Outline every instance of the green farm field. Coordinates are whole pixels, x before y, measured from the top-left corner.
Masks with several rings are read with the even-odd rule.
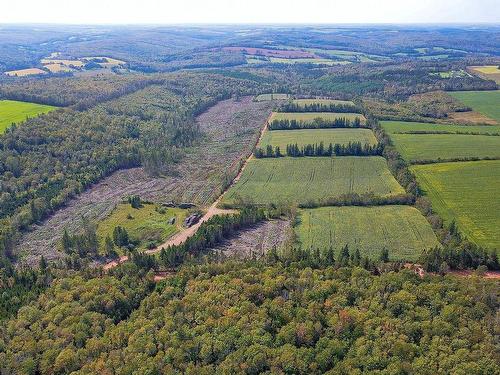
[[[401,133],[405,133],[414,131],[427,132],[447,132],[451,134],[460,133],[469,133],[492,134],[500,134],[500,126],[486,125],[465,125],[424,123],[414,122],[390,121],[381,121],[380,124],[388,134]]]
[[[292,102],[300,106],[315,104],[328,105],[332,104],[339,105],[353,105],[355,104],[351,101],[340,100],[330,99],[296,99]]]
[[[4,133],[6,129],[14,123],[18,124],[26,120],[27,118],[32,117],[49,112],[57,108],[56,107],[26,102],[6,100],[0,100],[0,134]]]
[[[357,117],[360,118],[361,122],[364,123],[366,119],[362,114],[352,113],[344,113],[322,112],[294,113],[290,112],[273,112],[270,121],[277,120],[294,120],[308,122],[313,122],[317,118],[321,118],[325,120],[334,120],[340,118],[345,118],[352,121]]]
[[[472,135],[438,134],[391,134],[391,137],[397,149],[406,160],[411,162],[425,160],[429,160],[463,158],[484,158],[488,157],[493,158],[500,157],[500,136]]]
[[[127,231],[131,239],[139,242],[138,248],[145,249],[148,243],[159,244],[177,232],[181,227],[187,211],[179,208],[168,208],[149,203],[143,203],[141,208],[132,208],[129,203],[119,203],[111,214],[98,224],[97,233],[101,246],[104,246],[106,235],[113,239],[113,231],[116,226],[124,227]],[[175,216],[175,223],[171,224],[168,222]],[[119,249],[115,250],[120,253]]]
[[[465,236],[479,245],[489,248],[500,250],[500,202],[498,198],[500,183],[500,161],[482,161],[447,163],[411,166],[411,171],[415,174],[420,185],[431,200],[433,209],[448,223],[455,220],[460,230]]]
[[[311,201],[319,201],[351,193],[372,193],[378,196],[386,197],[406,193],[392,175],[389,170],[385,159],[381,157],[349,157],[318,157],[250,159],[241,177],[236,184],[231,187],[224,197],[222,203],[232,205],[242,199],[246,202],[257,204],[284,203],[305,203]]]
[[[464,91],[448,92],[448,94],[474,110],[481,113],[486,116],[490,117],[500,123],[500,90],[495,91]]]
[[[416,260],[422,250],[432,248],[440,245],[430,225],[418,210],[409,206],[392,205],[388,206],[362,207],[327,207],[299,210],[299,223],[295,228],[297,238],[303,248],[308,249],[314,248],[325,249],[332,247],[338,253],[339,249],[347,244],[351,253],[358,248],[362,256],[367,256],[372,259],[376,259],[383,248],[388,248],[391,260]]]
[[[299,147],[308,144],[318,144],[322,141],[326,147],[331,143],[334,144],[347,144],[350,142],[360,142],[363,144],[376,145],[377,141],[373,133],[370,129],[356,129],[344,128],[340,129],[309,129],[287,130],[278,130],[266,131],[261,142],[260,147],[265,148],[268,144],[274,147],[279,146],[284,153],[288,144],[298,144]]]

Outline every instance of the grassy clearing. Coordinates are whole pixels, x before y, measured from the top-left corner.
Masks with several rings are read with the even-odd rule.
[[[482,125],[465,125],[424,123],[414,122],[390,121],[380,121],[381,125],[387,133],[391,134],[396,133],[405,133],[414,131],[437,132],[447,132],[451,134],[458,133],[470,133],[493,134],[500,134],[500,126]]]
[[[448,223],[455,220],[462,233],[471,240],[484,247],[500,250],[500,201],[498,197],[500,182],[500,161],[476,161],[472,162],[447,163],[412,166],[411,171],[415,174],[420,185],[432,202],[433,209]]]
[[[28,69],[24,69],[9,71],[5,72],[7,75],[15,77],[22,77],[32,75],[47,74],[47,72],[41,69],[37,68],[26,68]]]
[[[372,259],[376,259],[384,247],[388,249],[391,259],[406,260],[416,260],[423,250],[440,245],[430,225],[418,210],[409,206],[389,206],[365,207],[326,207],[302,210],[299,211],[299,223],[295,228],[296,236],[304,249],[317,248],[324,249],[332,247],[338,252],[340,248],[347,244],[351,252],[358,248],[363,256],[367,256]]]
[[[4,133],[6,129],[12,125],[12,123],[19,123],[24,121],[30,117],[34,117],[41,114],[49,112],[57,108],[56,107],[26,102],[15,101],[7,100],[0,100],[0,134]]]
[[[394,178],[389,170],[385,159],[381,157],[339,157],[329,158],[302,157],[294,158],[250,159],[240,179],[224,196],[223,203],[234,204],[240,199],[257,204],[284,203],[305,203],[309,201],[317,201],[352,193],[364,194],[370,192],[378,196],[385,197],[404,193],[404,190]]]
[[[313,122],[317,118],[321,118],[325,120],[334,120],[340,118],[345,118],[352,121],[358,116],[363,124],[366,120],[362,114],[352,113],[343,113],[321,112],[296,113],[280,112],[274,112],[271,117],[270,121],[277,120],[294,120],[308,122]]]
[[[107,236],[113,237],[113,231],[116,226],[120,226],[126,229],[131,239],[139,243],[138,248],[145,249],[150,244],[158,245],[180,230],[187,211],[179,208],[167,208],[152,204],[143,203],[142,207],[137,209],[131,207],[130,203],[119,203],[111,214],[98,224],[97,233],[102,247]],[[172,225],[168,222],[175,217],[175,221]]]
[[[289,94],[279,93],[270,93],[268,94],[263,94],[257,95],[254,99],[254,100],[259,102],[263,101],[280,100],[286,100],[290,98],[290,96]]]
[[[315,104],[328,105],[332,104],[339,105],[353,105],[355,104],[351,101],[340,100],[330,99],[296,99],[292,102],[300,106]]]
[[[477,111],[499,122],[500,122],[500,91],[462,91],[460,92],[448,92],[451,96]]]
[[[489,157],[491,158],[500,157],[500,137],[496,136],[476,135],[433,134],[391,134],[391,137],[397,149],[406,160],[411,161],[463,158],[473,158],[471,157],[484,158]]]
[[[341,129],[310,129],[288,130],[280,130],[266,131],[260,144],[260,147],[264,148],[268,145],[279,146],[284,153],[288,144],[298,144],[300,147],[307,144],[318,144],[322,141],[326,147],[331,143],[334,144],[347,144],[350,142],[360,142],[363,144],[376,145],[377,141],[373,133],[370,129],[355,129],[343,128]]]

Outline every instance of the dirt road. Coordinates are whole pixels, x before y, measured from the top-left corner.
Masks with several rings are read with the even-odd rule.
[[[162,248],[167,248],[167,247],[181,244],[197,232],[202,223],[207,221],[214,216],[221,215],[232,214],[237,211],[233,210],[221,209],[217,207],[223,197],[228,190],[232,186],[240,179],[243,172],[248,163],[249,160],[253,158],[253,153],[251,153],[242,164],[236,176],[229,185],[216,200],[213,204],[209,206],[207,210],[200,220],[194,225],[188,228],[183,229],[169,238],[165,242],[153,249],[146,250],[145,254],[154,254],[160,252]],[[103,270],[108,270],[119,265],[129,260],[127,256],[121,256],[118,260],[110,261],[103,266]],[[270,114],[264,125],[261,129],[258,137],[255,143],[255,147],[260,143],[272,114]]]

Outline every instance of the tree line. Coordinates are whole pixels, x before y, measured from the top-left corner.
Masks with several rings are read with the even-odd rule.
[[[360,142],[350,142],[347,144],[330,143],[326,148],[323,142],[312,144],[306,144],[299,147],[297,143],[293,144],[287,144],[286,149],[286,156],[295,157],[315,157],[348,156],[369,156],[382,155],[383,151],[383,146],[379,144],[375,145],[365,144],[364,145]],[[259,147],[255,149],[254,154],[255,158],[263,158],[284,157],[279,146],[273,148],[271,145],[267,145],[265,149]]]
[[[298,104],[293,102],[289,102],[280,106],[278,109],[279,112],[291,112],[295,113],[306,112],[323,112],[346,113],[359,113],[360,111],[359,107],[358,107],[353,104],[340,104],[332,103],[328,104],[322,103]]]
[[[280,130],[303,129],[337,128],[357,128],[361,127],[361,120],[359,117],[355,117],[352,121],[348,118],[342,117],[331,120],[325,119],[319,117],[311,121],[280,119],[274,119],[268,124],[269,130]]]

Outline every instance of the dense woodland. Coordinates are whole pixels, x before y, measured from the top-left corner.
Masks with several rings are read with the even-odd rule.
[[[310,268],[293,261],[289,266],[280,262],[268,265],[252,262],[214,264],[183,268],[173,276],[154,287],[150,274],[145,274],[131,263],[105,276],[75,275],[57,280],[39,299],[22,308],[16,317],[0,329],[0,369],[4,374],[60,374],[74,372],[80,374],[123,374],[135,372],[145,374],[182,372],[193,373],[293,373],[297,374],[404,373],[496,374],[500,372],[498,354],[495,348],[495,314],[499,307],[497,285],[477,277],[468,280],[438,276],[421,279],[412,272],[388,273],[376,277],[362,268]]]

